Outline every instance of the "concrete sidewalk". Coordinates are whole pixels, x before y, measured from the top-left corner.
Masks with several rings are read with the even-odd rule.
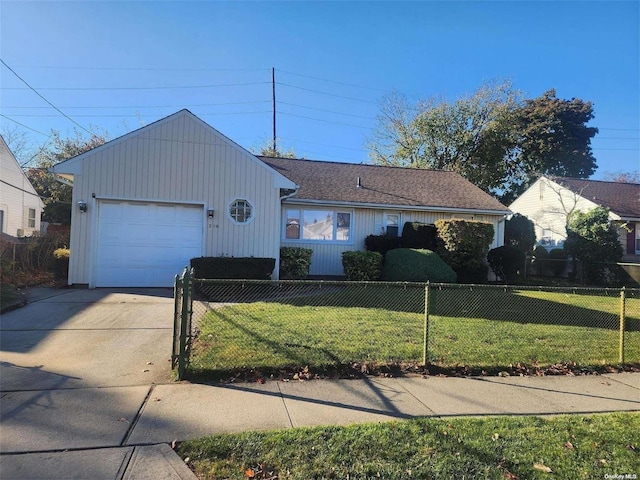
[[[640,411],[640,373],[624,373],[598,376],[562,377],[368,378],[357,380],[320,380],[304,382],[278,382],[213,385],[184,383],[122,387],[119,392],[89,392],[85,388],[53,391],[11,392],[2,394],[2,434],[0,441],[2,478],[191,479],[195,478],[170,448],[168,443],[221,433],[289,428],[303,426],[389,421],[427,416],[436,417],[494,415],[545,415],[623,411]],[[30,397],[37,397],[35,403],[46,408],[21,410],[21,405],[30,404]],[[103,404],[104,400],[124,404],[122,410]],[[18,412],[5,417],[5,412]],[[93,405],[89,410],[81,405]]]

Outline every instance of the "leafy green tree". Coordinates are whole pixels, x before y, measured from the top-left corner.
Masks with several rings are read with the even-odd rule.
[[[586,126],[588,122],[594,118],[592,103],[575,98],[569,100],[557,99],[555,89],[550,89],[537,98],[525,100],[524,104],[515,113],[516,125],[519,132],[517,161],[512,172],[511,188],[503,193],[501,200],[505,203],[510,203],[540,175],[588,178],[595,172],[597,165],[590,144],[591,140],[598,132],[598,128]]]
[[[564,245],[565,252],[582,262],[587,282],[594,284],[607,284],[612,280],[607,277],[608,268],[603,263],[614,263],[620,261],[623,252],[618,237],[617,229],[611,222],[609,218],[609,210],[603,207],[598,207],[588,212],[575,211],[568,217],[567,232],[567,238]]]
[[[511,246],[516,248],[522,252],[526,253],[531,251],[536,242],[535,228],[533,223],[530,219],[523,215],[516,213],[510,219],[505,222],[505,228],[504,239],[505,245]]]
[[[520,94],[513,90],[509,82],[497,84],[485,84],[472,94],[450,103],[441,99],[434,98],[420,101],[413,107],[403,95],[395,93],[383,99],[377,125],[369,144],[370,156],[374,164],[456,171],[487,192],[504,188],[504,182],[513,168],[516,135],[514,113],[520,102]]]
[[[28,169],[26,174],[39,195],[43,197],[43,201],[45,205],[42,218],[45,222],[69,224],[71,220],[72,187],[57,180],[53,174],[49,173],[47,169],[63,161],[74,157],[103,144],[108,140],[108,133],[93,133],[89,139],[85,139],[80,132],[75,131],[75,137],[63,139],[58,131],[52,131],[50,146],[43,148],[36,156],[37,167]]]
[[[579,99],[563,100],[557,98],[555,90],[548,90],[541,97],[522,101],[520,94],[507,82],[497,84],[485,84],[472,94],[452,102],[434,98],[414,104],[398,92],[384,97],[381,103],[377,126],[368,144],[370,157],[375,164],[456,171],[473,183],[508,205],[540,175],[565,176],[587,178],[596,170],[596,161],[592,153],[590,141],[598,130],[586,125],[594,117],[592,104]]]
[[[276,145],[275,150],[272,140],[267,140],[257,147],[253,147],[251,150],[253,154],[262,156],[266,157],[277,158],[298,158],[295,153],[293,148],[284,149]]]

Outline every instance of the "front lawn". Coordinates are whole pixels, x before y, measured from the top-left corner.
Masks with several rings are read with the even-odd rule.
[[[214,306],[200,321],[200,332],[193,346],[188,374],[200,377],[217,377],[238,369],[261,369],[273,372],[280,368],[301,368],[308,366],[319,370],[352,363],[422,363],[424,331],[424,289],[391,289],[370,287],[335,289],[321,295],[291,296],[284,298]],[[586,367],[618,363],[620,292],[593,295],[558,292],[479,288],[468,290],[452,288],[430,291],[430,313],[428,337],[428,353],[431,364],[446,367],[463,365],[494,370],[519,363],[530,365],[550,365],[561,362],[575,362]],[[627,298],[626,362],[640,362],[640,298]]]
[[[178,452],[194,470],[199,479],[240,479],[255,478],[302,479],[399,479],[456,478],[513,479],[570,478],[599,479],[611,475],[640,475],[640,413],[615,413],[589,416],[577,415],[548,418],[530,417],[501,417],[434,419],[427,418],[406,421],[338,427],[299,428],[268,432],[219,435],[181,444]]]

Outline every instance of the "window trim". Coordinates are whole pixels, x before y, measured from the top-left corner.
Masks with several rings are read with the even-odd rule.
[[[255,220],[256,214],[256,208],[253,201],[246,197],[236,197],[228,203],[226,208],[225,213],[227,217],[232,223],[236,225],[245,226],[251,223]],[[233,204],[241,201],[246,203],[250,206],[251,210],[250,216],[248,218],[245,222],[241,222],[234,218],[231,213],[231,209]]]
[[[37,222],[37,209],[28,207],[27,210],[27,228],[34,229],[36,228]],[[31,217],[31,212],[33,212],[33,217]],[[33,226],[32,224],[33,221]]]
[[[401,237],[402,233],[402,213],[400,212],[394,212],[388,211],[390,212],[384,212],[384,220],[383,224],[384,228],[384,234],[387,235],[388,233],[388,217],[391,216],[397,216],[398,218],[398,222],[396,226],[397,226],[398,230],[397,235],[393,238],[397,238]]]
[[[282,226],[281,241],[287,243],[308,244],[306,243],[328,245],[355,245],[354,235],[355,229],[354,227],[355,214],[353,209],[345,208],[337,208],[317,206],[311,206],[307,207],[301,206],[293,206],[284,205],[282,213]],[[315,211],[330,212],[337,220],[337,215],[341,213],[349,214],[350,218],[349,227],[349,240],[345,241],[336,239],[337,235],[337,221],[334,222],[333,233],[334,240],[307,239],[301,238],[303,230],[303,220],[305,211]],[[299,238],[295,239],[287,238],[287,212],[292,210],[298,211],[299,215],[298,218],[300,223],[299,234]]]

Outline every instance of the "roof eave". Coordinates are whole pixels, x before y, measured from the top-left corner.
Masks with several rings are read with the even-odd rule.
[[[507,215],[513,213],[507,209],[503,210],[485,209],[467,208],[440,206],[421,206],[393,204],[383,204],[359,202],[332,201],[305,199],[292,197],[282,201],[286,204],[302,204],[331,206],[361,208],[382,209],[393,210],[413,210],[429,212],[440,212],[463,213],[494,215]]]

